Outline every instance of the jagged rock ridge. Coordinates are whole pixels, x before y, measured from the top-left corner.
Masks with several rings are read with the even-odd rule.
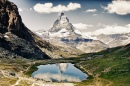
[[[49,32],[49,36],[54,37],[56,37],[58,34],[58,37],[64,38],[62,37],[66,38],[65,37],[69,38],[67,37],[72,38],[80,38],[81,35],[76,33],[75,31],[77,30],[69,21],[69,20],[63,12],[62,12],[58,18],[54,23],[53,27],[49,30],[50,34]]]

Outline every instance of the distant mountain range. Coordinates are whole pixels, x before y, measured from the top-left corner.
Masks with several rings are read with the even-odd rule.
[[[125,33],[123,34],[113,34],[107,35],[103,34],[97,35],[93,35],[92,37],[96,38],[96,39],[101,41],[106,44],[111,48],[113,47],[122,46],[126,45],[130,43],[130,33]]]

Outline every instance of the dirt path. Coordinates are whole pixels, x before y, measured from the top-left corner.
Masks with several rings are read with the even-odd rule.
[[[7,77],[2,69],[1,72],[3,75],[3,76],[7,78],[8,76]]]
[[[74,86],[74,84],[72,83],[45,83],[43,84],[39,85],[41,86]]]
[[[18,79],[14,85],[10,85],[13,86],[15,86],[20,85],[20,81],[28,81],[32,82],[32,85],[30,86],[36,86],[34,85],[43,86],[74,86],[74,84],[72,83],[57,83],[49,82],[45,82],[39,81],[39,82],[32,78],[20,77],[18,77]]]
[[[10,85],[12,86],[16,86],[20,84],[18,83],[22,80],[18,79],[14,85]]]
[[[84,68],[84,67],[80,65],[78,66],[90,75],[92,75],[92,73],[91,73]]]
[[[33,83],[31,86],[39,85],[39,86],[41,85],[37,83]]]
[[[23,81],[21,80],[25,81],[23,80],[28,81],[34,82],[36,80],[32,79],[31,79],[23,77],[18,77],[18,79],[14,85],[10,85],[12,86],[16,86],[19,85],[20,81]]]
[[[107,81],[110,83],[105,86],[110,86],[114,83],[110,81]]]
[[[106,79],[100,78],[99,79],[98,77],[94,79],[93,84],[96,86],[111,86],[113,82],[110,81]]]

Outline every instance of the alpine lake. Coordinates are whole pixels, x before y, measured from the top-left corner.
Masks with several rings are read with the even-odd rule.
[[[49,64],[39,65],[37,66],[37,70],[32,73],[31,76],[32,77],[38,80],[42,80],[48,82],[80,82],[87,79],[88,77],[89,76],[85,73],[81,71],[81,70],[74,66],[74,64],[70,63],[56,63],[54,64]]]

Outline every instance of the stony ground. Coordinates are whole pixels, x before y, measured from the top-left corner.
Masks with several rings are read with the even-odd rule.
[[[24,73],[26,70],[27,72],[31,64],[35,64],[35,62],[33,62],[26,60],[27,59],[22,60],[19,58],[20,59],[16,59],[20,61],[17,61],[17,63],[15,62],[16,60],[13,60],[13,63],[11,64],[10,65],[11,59],[9,63],[9,61],[7,61],[7,59],[0,58],[0,86],[74,86],[74,84],[72,83],[60,83],[46,82],[41,80],[37,80],[31,77],[26,76]],[[28,61],[27,63],[25,62]]]

